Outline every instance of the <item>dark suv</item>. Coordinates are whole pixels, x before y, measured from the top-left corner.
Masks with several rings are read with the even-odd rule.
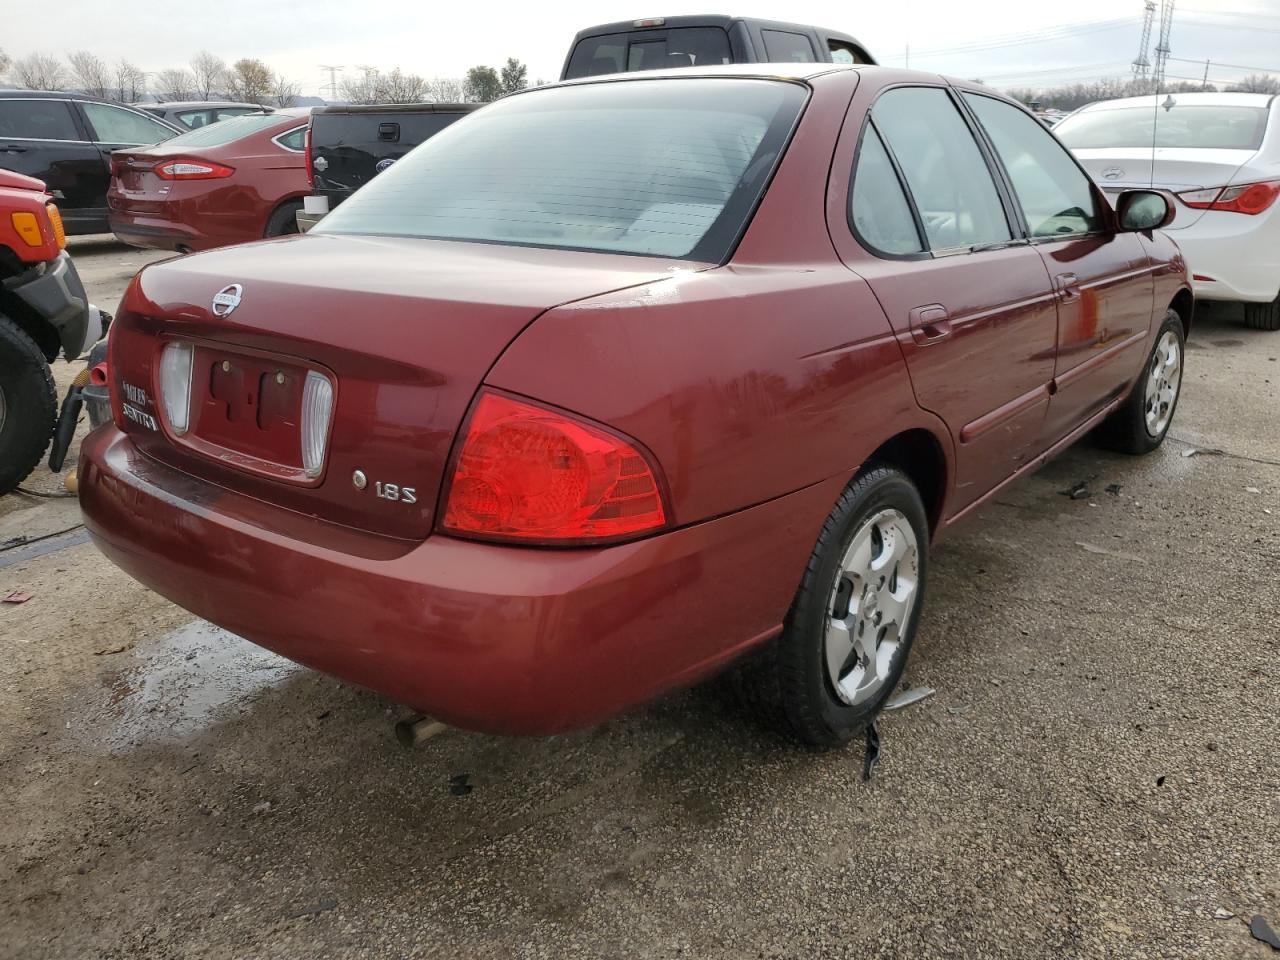
[[[756,62],[832,62],[850,64],[876,64],[864,46],[848,34],[815,26],[722,15],[690,15],[600,24],[577,33],[562,70],[561,80],[631,71]]]
[[[0,90],[0,168],[42,180],[60,209],[67,234],[109,233],[106,193],[110,183],[110,153],[117,148],[155,143],[175,136],[180,129],[138,109],[79,94],[56,92]]]

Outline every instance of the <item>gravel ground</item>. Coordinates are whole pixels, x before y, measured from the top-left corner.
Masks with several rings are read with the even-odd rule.
[[[1188,380],[1170,443],[1145,460],[1116,457],[1083,443],[1004,495],[936,551],[928,602],[907,681],[938,693],[881,721],[884,756],[871,784],[862,783],[863,746],[821,754],[794,748],[746,719],[712,684],[588,731],[538,740],[511,740],[451,731],[408,753],[392,737],[397,705],[298,667],[200,622],[137,585],[83,543],[0,568],[0,595],[24,589],[33,600],[0,607],[0,934],[0,958],[819,957],[1275,957],[1246,927],[1256,913],[1280,929],[1280,638],[1280,362],[1280,335],[1246,330],[1230,310],[1203,315],[1188,350]],[[111,310],[133,270],[154,256],[95,240],[72,244],[94,299]],[[56,532],[79,522],[75,500],[0,499],[0,540]],[[44,471],[27,487],[52,494],[61,482]],[[1073,501],[1059,491],[1086,480],[1093,495]],[[63,386],[75,369],[58,364]]]

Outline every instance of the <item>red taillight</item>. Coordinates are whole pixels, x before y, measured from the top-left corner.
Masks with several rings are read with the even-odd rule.
[[[306,175],[310,188],[314,191],[315,184],[314,173],[312,158],[312,124],[309,122],[306,128],[304,136],[304,158]]]
[[[667,518],[655,468],[636,446],[604,428],[534,404],[486,391],[476,403],[454,468],[442,522],[444,532],[523,542],[560,543],[614,540],[663,527]]]
[[[1242,213],[1248,215],[1256,215],[1268,210],[1280,195],[1280,181],[1268,181],[1180,193],[1178,197],[1187,206],[1197,209]]]
[[[235,173],[233,168],[208,161],[189,159],[167,160],[159,163],[153,168],[156,175],[165,180],[200,180],[226,178]]]

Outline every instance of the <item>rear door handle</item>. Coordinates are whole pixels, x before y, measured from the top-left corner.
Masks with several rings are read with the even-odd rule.
[[[1080,296],[1079,287],[1079,279],[1077,275],[1073,273],[1064,273],[1056,276],[1055,281],[1055,285],[1058,293],[1063,300],[1072,300],[1076,299]]]
[[[909,315],[909,326],[913,339],[920,344],[931,344],[945,339],[952,334],[952,325],[948,311],[939,303],[912,308]]]
[[[6,144],[0,147],[0,152],[11,153],[21,153],[26,152],[28,148],[21,146],[10,144]]]

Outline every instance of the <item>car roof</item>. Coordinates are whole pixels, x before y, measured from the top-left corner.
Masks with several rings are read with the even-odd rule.
[[[272,112],[272,108],[253,103],[232,101],[171,101],[144,105],[147,107],[169,109],[205,109],[230,107],[243,108],[249,108],[266,112]]]
[[[1154,108],[1164,104],[1168,97],[1172,96],[1176,104],[1211,106],[1243,106],[1266,107],[1275,99],[1275,95],[1262,93],[1224,92],[1191,92],[1187,93],[1168,93],[1125,98],[1095,102],[1084,107],[1079,112],[1091,112],[1138,107]]]
[[[11,89],[0,89],[0,98],[9,99],[39,99],[72,100],[106,103],[131,109],[139,109],[139,105],[131,104],[124,104],[109,99],[68,91],[41,91],[9,88]]]

